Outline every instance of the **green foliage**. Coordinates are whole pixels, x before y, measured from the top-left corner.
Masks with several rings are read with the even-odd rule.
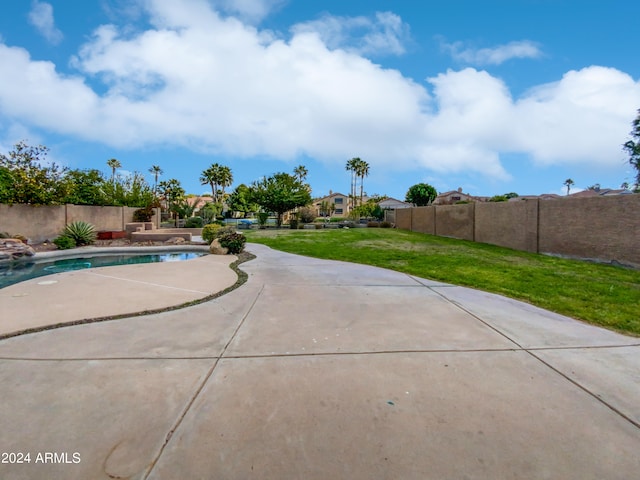
[[[74,240],[77,246],[92,244],[96,239],[97,233],[94,226],[88,222],[80,221],[76,221],[67,225],[63,231],[62,236],[67,236]]]
[[[270,211],[277,214],[277,225],[282,226],[282,216],[286,212],[311,203],[311,196],[308,186],[292,175],[285,173],[277,173],[269,177],[265,178],[252,184],[252,189],[251,200],[259,205],[266,211]]]
[[[203,240],[209,244],[216,238],[217,231],[221,229],[221,225],[217,224],[208,224],[203,227],[202,236]]]
[[[61,235],[53,240],[53,242],[58,248],[58,249],[62,250],[74,248],[77,246],[76,241],[72,238],[66,235]]]
[[[85,170],[75,170],[66,171],[65,180],[68,185],[68,191],[63,203],[79,205],[108,205],[112,199],[108,199],[104,187],[105,180],[101,172],[95,169]]]
[[[224,188],[230,186],[233,181],[233,177],[231,169],[227,166],[222,165],[215,163],[201,173],[200,181],[202,185],[210,185],[214,202],[218,203],[224,200]]]
[[[153,204],[150,204],[142,208],[134,211],[133,216],[133,222],[151,222],[152,218],[155,213]]]
[[[186,220],[185,223],[185,228],[202,228],[203,226],[203,220],[201,217],[195,216],[196,217],[191,217]]]
[[[373,200],[371,200],[357,207],[350,213],[350,217],[355,218],[374,218],[379,220],[384,218],[384,212],[378,204]]]
[[[624,152],[625,150],[629,156],[629,163],[636,171],[636,177],[635,182],[637,191],[640,187],[640,110],[639,108],[637,117],[632,121],[632,131],[629,133],[632,138],[623,145]]]
[[[227,202],[230,210],[234,212],[241,212],[246,219],[248,213],[255,212],[259,209],[259,206],[251,200],[251,190],[246,184],[239,184],[236,188],[228,197]]]
[[[30,146],[23,141],[15,145],[13,150],[6,154],[0,154],[0,199],[4,203],[13,203],[43,205],[62,203],[67,193],[68,185],[64,180],[65,169],[59,167],[54,163],[49,163],[45,160],[49,149],[44,146]]]
[[[297,229],[299,223],[297,219],[293,218],[292,217],[289,221],[290,230],[291,229]]]
[[[490,202],[504,202],[508,201],[508,198],[504,195],[496,195],[487,200]]]
[[[392,224],[390,222],[384,221],[380,223],[380,228],[391,228],[392,226]]]
[[[228,249],[228,252],[232,254],[237,254],[243,252],[246,241],[246,237],[243,234],[235,232],[228,232],[219,237],[219,241],[221,246]]]
[[[257,217],[259,226],[263,228],[265,227],[269,217],[269,213],[267,212],[258,212]]]
[[[409,203],[415,204],[417,206],[425,206],[430,204],[434,201],[437,196],[437,192],[435,188],[428,184],[424,183],[420,183],[410,187],[406,194],[405,201]]]
[[[219,217],[221,213],[223,208],[222,204],[210,202],[207,202],[204,206],[199,209],[197,213],[203,220],[203,224],[208,224],[213,223]]]

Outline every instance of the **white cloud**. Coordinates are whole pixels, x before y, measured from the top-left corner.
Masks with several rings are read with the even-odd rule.
[[[32,8],[28,16],[29,21],[38,31],[45,38],[51,43],[55,45],[59,44],[63,38],[63,34],[55,25],[52,5],[48,3],[35,0],[32,4]]]
[[[292,29],[293,34],[316,33],[330,49],[340,48],[361,55],[400,55],[405,53],[404,43],[409,39],[409,28],[398,15],[388,12],[376,12],[375,18],[361,16],[355,17],[345,17],[325,15],[320,19],[295,25]]]
[[[499,65],[511,59],[538,58],[542,56],[542,52],[538,44],[534,42],[526,40],[514,41],[507,44],[489,48],[481,48],[479,49],[465,46],[464,42],[447,43],[441,40],[441,49],[451,55],[453,59],[459,62],[477,66],[494,65]]]
[[[101,26],[79,52],[74,63],[81,76],[62,76],[51,62],[34,61],[25,50],[0,44],[0,62],[8,73],[0,77],[0,104],[6,118],[29,126],[102,142],[114,147],[177,145],[203,152],[245,157],[257,155],[294,161],[300,155],[338,164],[355,155],[365,158],[376,170],[423,168],[442,176],[450,172],[476,173],[491,178],[510,178],[500,159],[504,153],[520,153],[544,164],[612,165],[621,159],[620,145],[626,137],[640,99],[640,83],[619,70],[594,66],[567,73],[560,81],[533,89],[521,98],[514,99],[504,82],[488,73],[471,68],[440,73],[423,86],[393,70],[383,68],[358,54],[328,45],[314,29],[296,29],[290,40],[277,39],[232,17],[222,17],[202,1],[147,0],[152,29],[124,36],[116,26]],[[99,81],[103,94],[90,86]]]

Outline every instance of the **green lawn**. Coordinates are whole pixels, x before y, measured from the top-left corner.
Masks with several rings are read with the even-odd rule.
[[[527,253],[494,246],[392,229],[360,228],[356,229],[322,230],[258,230],[247,232],[248,241],[267,245],[278,250],[319,258],[340,260],[377,266],[448,283],[471,287],[525,301],[549,310],[629,334],[640,335],[640,271],[617,267]]]

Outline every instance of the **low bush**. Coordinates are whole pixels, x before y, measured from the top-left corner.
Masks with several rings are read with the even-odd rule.
[[[228,249],[228,253],[235,254],[241,253],[244,249],[244,246],[246,242],[246,238],[243,234],[235,232],[229,232],[224,234],[219,237],[219,242],[221,246]]]
[[[299,219],[303,224],[311,223],[315,221],[316,216],[316,212],[313,208],[309,207],[303,207],[301,208],[300,208],[298,213]]]
[[[66,226],[62,234],[64,236],[72,238],[77,246],[88,245],[93,244],[97,237],[97,233],[94,226],[88,222],[80,221],[75,221]]]
[[[380,227],[380,223],[376,221],[370,221],[368,222],[367,223],[367,227],[372,228]]]
[[[189,217],[185,222],[185,228],[202,228],[203,226],[203,220],[200,216],[197,216],[193,217]]]
[[[222,228],[220,224],[214,223],[208,224],[203,227],[202,236],[203,240],[210,244],[216,237],[217,232]]]
[[[155,212],[152,205],[149,205],[144,208],[138,209],[133,212],[133,222],[150,222]]]
[[[391,228],[392,226],[392,224],[390,222],[384,221],[379,224],[380,228]]]
[[[298,227],[298,220],[292,218],[289,222],[290,229],[297,229]]]
[[[53,243],[61,250],[74,248],[78,245],[76,245],[76,241],[72,238],[68,236],[64,235],[61,235],[53,240]]]

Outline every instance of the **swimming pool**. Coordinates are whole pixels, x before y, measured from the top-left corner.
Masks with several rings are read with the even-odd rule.
[[[206,255],[204,252],[173,252],[171,253],[106,255],[61,259],[53,261],[40,263],[32,262],[13,262],[8,264],[0,265],[0,288],[31,279],[53,274],[89,268],[162,262],[184,261]]]

